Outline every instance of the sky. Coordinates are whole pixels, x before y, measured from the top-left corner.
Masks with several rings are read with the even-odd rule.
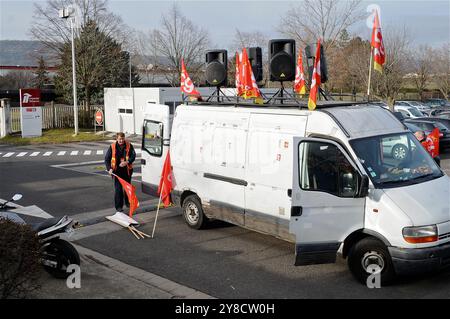
[[[293,6],[301,6],[301,1],[269,1],[261,0],[255,1],[206,0],[190,1],[177,1],[183,14],[195,24],[208,29],[214,48],[226,48],[230,46],[236,29],[244,31],[259,31],[265,34],[270,38],[278,38],[283,35],[277,33],[277,28],[283,20],[283,15]],[[450,1],[386,0],[363,1],[361,5],[362,9],[372,4],[378,4],[381,10],[381,21],[383,28],[389,27],[400,28],[405,26],[413,36],[414,44],[419,45],[425,44],[436,47],[450,41]],[[147,31],[160,25],[161,15],[172,6],[173,1],[133,0],[109,0],[109,10],[120,16],[129,27],[139,31]],[[0,0],[0,40],[32,40],[29,31],[33,22],[34,3],[38,2],[42,4],[46,1],[32,1],[18,0],[12,1]],[[369,38],[371,32],[364,20],[352,27],[349,33],[359,35],[365,38]]]

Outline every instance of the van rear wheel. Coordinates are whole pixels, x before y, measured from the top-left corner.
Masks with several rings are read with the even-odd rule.
[[[189,227],[196,229],[200,229],[205,227],[208,222],[208,218],[204,214],[202,206],[199,198],[195,195],[189,195],[183,202],[182,209],[183,217]]]
[[[348,267],[356,279],[365,285],[374,284],[377,282],[376,277],[376,273],[380,274],[380,282],[382,286],[390,285],[396,276],[391,258],[387,248],[382,242],[375,238],[367,237],[356,243],[350,250],[348,257]],[[375,275],[371,278],[368,280],[370,275]]]

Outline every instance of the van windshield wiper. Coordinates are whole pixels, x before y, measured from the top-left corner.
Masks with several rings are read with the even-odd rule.
[[[443,175],[437,176],[433,173],[428,173],[430,174],[427,174],[419,176],[409,179],[391,180],[389,181],[379,182],[380,185],[387,186],[391,186],[395,185],[400,184],[410,185],[419,183],[421,180],[426,178],[433,177],[439,177]]]

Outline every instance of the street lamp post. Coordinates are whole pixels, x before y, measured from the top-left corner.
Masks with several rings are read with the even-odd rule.
[[[72,57],[72,64],[73,86],[73,90],[74,112],[74,127],[75,131],[74,135],[78,135],[78,110],[77,99],[76,76],[75,54],[74,31],[74,21],[75,17],[73,16],[73,12],[70,8],[60,9],[59,14],[60,18],[66,19],[70,18],[71,35]]]

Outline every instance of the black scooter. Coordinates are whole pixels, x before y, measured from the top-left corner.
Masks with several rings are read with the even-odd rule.
[[[30,224],[31,228],[35,231],[39,239],[41,256],[40,261],[46,271],[56,278],[65,279],[71,274],[67,272],[68,265],[80,265],[80,258],[78,253],[74,246],[68,242],[59,238],[58,234],[65,233],[69,233],[74,230],[72,224],[73,220],[66,216],[62,217],[50,218],[41,223],[35,224]],[[23,194],[16,194],[10,200],[0,204],[0,218],[5,218],[20,224],[26,224],[26,222],[13,211],[18,208],[6,204],[20,200]]]

